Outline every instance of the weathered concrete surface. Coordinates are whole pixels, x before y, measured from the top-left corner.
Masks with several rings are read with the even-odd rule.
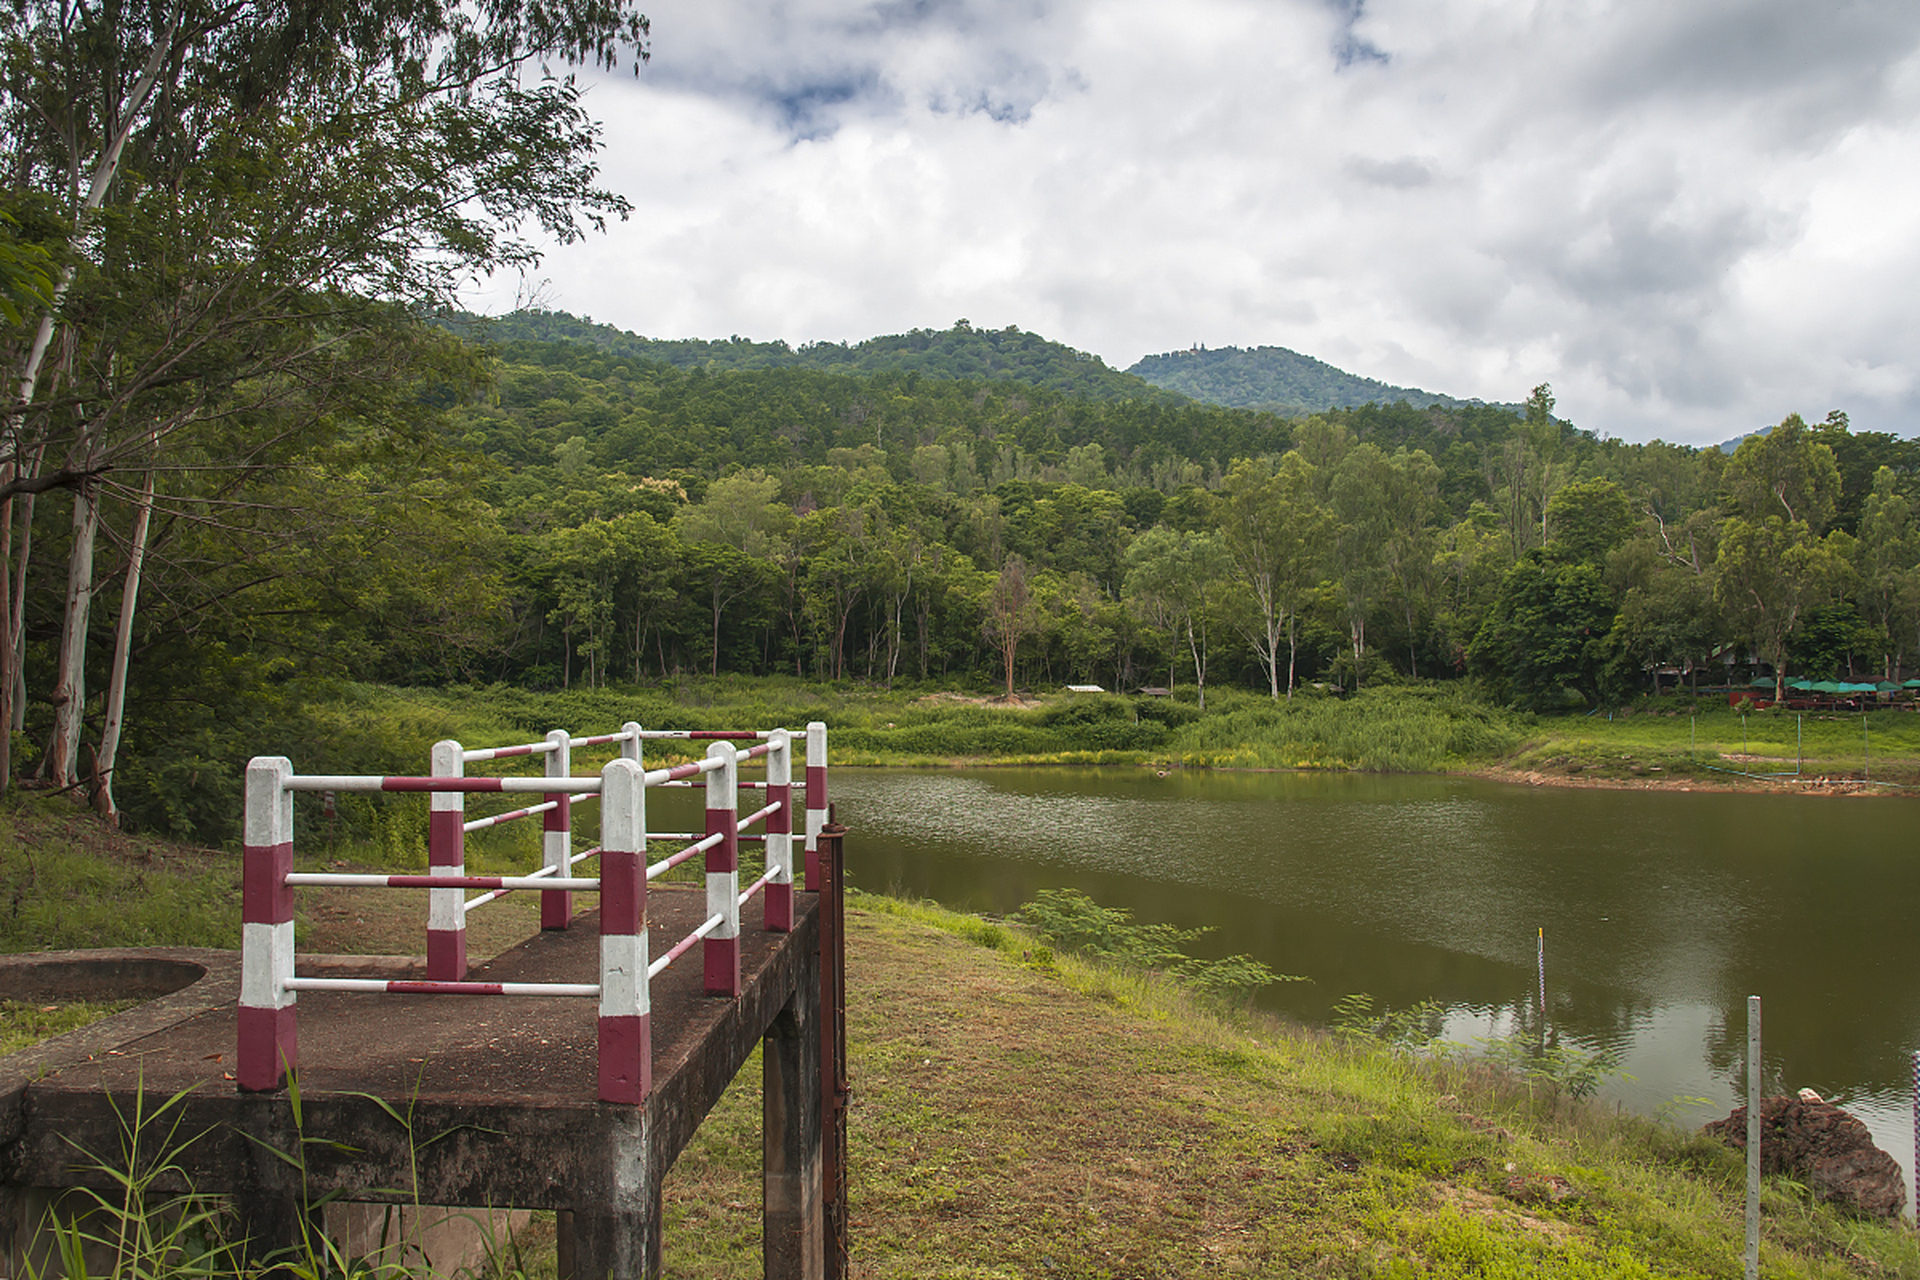
[[[167,997],[182,1003],[116,1031],[111,1019],[84,1042],[0,1061],[0,1184],[20,1188],[108,1184],[76,1151],[112,1157],[121,1147],[121,1117],[185,1091],[178,1133],[192,1141],[175,1159],[200,1191],[243,1194],[242,1213],[260,1248],[289,1242],[299,1228],[300,1176],[261,1143],[304,1159],[307,1197],[338,1190],[357,1201],[572,1210],[578,1274],[632,1276],[658,1269],[657,1187],[699,1123],[783,1010],[818,1003],[818,898],[796,893],[793,933],[765,934],[756,909],[742,914],[743,996],[733,1000],[705,996],[696,949],[651,984],[654,1090],[642,1108],[598,1103],[596,1002],[590,999],[368,995],[306,992],[298,1000],[300,1123],[286,1093],[241,1095],[232,1081],[238,975],[223,976],[218,1000]],[[588,912],[567,931],[542,932],[469,974],[476,981],[594,981],[598,971],[598,918]],[[703,888],[656,885],[649,892],[649,940],[656,956],[705,918]],[[386,977],[406,976],[376,958],[366,965]],[[379,1099],[411,1119],[398,1124]]]

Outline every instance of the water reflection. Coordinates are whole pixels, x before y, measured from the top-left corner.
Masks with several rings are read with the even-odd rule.
[[[1706,1097],[1721,1114],[1743,1088],[1746,995],[1766,999],[1768,1073],[1785,1087],[1811,1086],[1858,1109],[1889,1152],[1910,1163],[1908,1051],[1920,1044],[1920,933],[1910,921],[1920,890],[1920,862],[1906,852],[1913,809],[1902,801],[1529,788],[1452,778],[1058,769],[942,772],[838,771],[834,778],[855,884],[920,894],[969,911],[1007,912],[1045,887],[1073,887],[1146,920],[1215,928],[1196,950],[1245,953],[1314,981],[1272,988],[1263,999],[1279,1012],[1318,1023],[1342,995],[1363,991],[1396,1008],[1432,997],[1447,1006],[1447,1036],[1458,1041],[1510,1033],[1534,999],[1536,929],[1546,929],[1549,1024],[1562,1043],[1616,1052],[1633,1078],[1610,1082],[1604,1094],[1650,1114],[1679,1098]]]

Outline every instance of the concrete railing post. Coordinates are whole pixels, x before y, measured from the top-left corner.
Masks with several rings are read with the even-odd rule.
[[[627,722],[622,725],[622,732],[625,736],[621,745],[621,756],[643,765],[643,745],[641,736],[642,728],[638,722]]]
[[[567,782],[562,784],[563,789],[546,794],[545,799],[556,806],[544,814],[543,841],[543,864],[553,875],[564,877],[570,873],[572,841],[571,804]],[[541,892],[541,929],[546,930],[563,930],[569,927],[573,907],[571,890],[547,890]],[[565,730],[553,730],[546,737],[552,748],[545,756],[545,776],[551,779],[571,779],[570,735]]]
[[[460,981],[467,975],[464,890],[460,889],[429,889],[427,956],[427,978],[437,981]],[[432,874],[464,875],[464,796],[463,792],[433,792],[430,799],[429,869]],[[445,739],[433,745],[431,774],[435,778],[460,778],[465,773],[461,743]]]
[[[705,992],[736,997],[742,993],[739,930],[737,765],[738,753],[729,742],[714,742],[706,756],[721,759],[722,765],[706,774],[706,835],[723,837],[706,851],[707,917],[722,916],[722,921],[704,940]]]
[[[242,969],[235,1076],[240,1090],[269,1091],[282,1087],[288,1071],[297,1067],[296,994],[284,985],[294,972],[293,890],[285,882],[292,868],[293,794],[285,785],[293,770],[286,757],[255,757],[247,766],[245,786]]]
[[[602,771],[600,880],[601,884],[600,995],[598,1026],[598,1076],[600,1101],[637,1105],[645,1100],[651,1089],[649,962],[646,911],[644,778],[637,763],[623,757],[609,762]]]
[[[793,927],[793,864],[792,851],[793,811],[791,734],[786,729],[774,729],[769,736],[769,750],[766,757],[768,805],[779,805],[779,811],[767,818],[765,847],[766,869],[769,876],[764,907],[764,926],[767,931],[790,932]]]
[[[827,771],[827,731],[825,723],[816,721],[808,724],[806,730],[807,755],[805,777],[806,799],[805,852],[805,889],[810,892],[818,892],[821,884],[819,865],[818,841],[821,830],[827,825],[829,814]]]

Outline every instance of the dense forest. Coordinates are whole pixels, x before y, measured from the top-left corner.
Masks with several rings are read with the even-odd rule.
[[[1285,348],[1266,346],[1246,349],[1194,347],[1190,349],[1143,357],[1126,371],[1152,384],[1201,401],[1233,407],[1263,409],[1294,415],[1367,404],[1392,404],[1404,401],[1414,405],[1459,408],[1475,403],[1413,388],[1399,387],[1348,373],[1327,363]]]
[[[1704,667],[1709,682],[1755,669],[1899,676],[1920,650],[1920,533],[1910,504],[1917,459],[1909,441],[1796,417],[1728,452],[1599,440],[1556,417],[1545,386],[1524,408],[1375,405],[1294,418],[1200,404],[1090,398],[1027,383],[926,369],[853,374],[794,367],[718,371],[631,358],[613,343],[519,339],[439,347],[422,326],[406,394],[341,409],[336,428],[242,474],[188,467],[156,475],[141,605],[130,621],[127,732],[142,821],[158,821],[156,776],[212,767],[235,718],[266,717],[316,679],[575,687],[653,681],[679,673],[779,673],[834,681],[927,682],[988,692],[1082,683],[1171,686],[1191,697],[1222,681],[1287,698],[1304,685],[1345,689],[1412,678],[1470,679],[1499,699],[1538,709],[1588,707],[1641,695]],[[76,559],[71,495],[42,493],[23,570],[23,752],[37,769],[50,758],[51,706],[66,635],[62,588]],[[84,688],[113,689],[114,627],[141,506],[123,491],[100,507],[96,593]],[[82,719],[90,743],[103,726],[105,700],[92,697]]]
[[[1500,700],[1541,709],[1602,706],[1695,671],[1902,675],[1920,652],[1920,543],[1910,442],[1791,415],[1730,451],[1599,440],[1558,417],[1544,385],[1517,407],[1396,398],[1287,414],[1202,402],[1017,328],[923,330],[846,345],[649,340],[549,310],[479,322],[450,309],[464,280],[533,262],[532,236],[574,237],[628,207],[595,180],[597,134],[572,78],[524,76],[534,66],[628,65],[646,58],[646,20],[622,5],[496,3],[483,24],[461,6],[255,9],[41,5],[13,12],[0,51],[0,115],[13,163],[0,203],[0,348],[16,390],[0,436],[0,726],[0,780],[87,794],[105,815],[190,833],[231,812],[239,764],[339,681],[594,688],[703,671],[1009,691],[1074,683],[1169,686],[1198,701],[1222,681],[1274,697],[1416,679],[1464,680]]]

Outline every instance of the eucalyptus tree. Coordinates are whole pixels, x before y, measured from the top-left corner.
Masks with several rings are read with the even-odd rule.
[[[623,3],[461,3],[173,0],[132,8],[102,0],[26,0],[0,17],[0,132],[9,144],[11,214],[29,208],[52,230],[43,243],[56,268],[49,302],[28,329],[5,335],[17,389],[0,430],[0,555],[10,555],[17,497],[21,544],[0,654],[0,703],[13,696],[21,635],[23,577],[32,495],[59,488],[72,494],[73,523],[49,765],[57,783],[72,780],[85,705],[85,644],[102,502],[204,504],[208,489],[245,501],[206,472],[236,460],[182,462],[209,424],[253,423],[256,433],[237,465],[271,468],[314,433],[336,428],[359,380],[417,376],[384,359],[420,326],[403,304],[444,303],[474,274],[535,261],[529,227],[564,241],[628,207],[595,183],[596,133],[571,76],[547,76],[543,66],[644,60],[647,20]],[[124,612],[138,592],[140,540],[150,521],[131,521]],[[0,780],[9,772],[0,733]]]
[[[1809,611],[1829,601],[1851,583],[1854,540],[1842,532],[1824,533],[1835,513],[1841,492],[1841,477],[1830,448],[1814,438],[1799,415],[1793,413],[1768,433],[1745,438],[1725,467],[1721,480],[1733,513],[1722,523],[1716,560],[1715,599],[1776,671],[1776,697],[1783,696],[1789,638]]]
[[[1909,630],[1902,615],[1912,605],[1915,585],[1920,585],[1920,522],[1916,522],[1911,501],[1898,490],[1897,477],[1891,468],[1883,466],[1874,473],[1871,492],[1865,503],[1859,526],[1857,569],[1860,583],[1860,602],[1870,621],[1878,628],[1884,641],[1885,678],[1896,679],[1896,655],[1905,649]]]
[[[1224,498],[1218,508],[1222,540],[1235,577],[1244,589],[1241,629],[1267,672],[1271,697],[1280,699],[1279,648],[1283,636],[1288,647],[1285,690],[1290,700],[1294,689],[1299,617],[1307,596],[1319,582],[1322,563],[1333,529],[1332,515],[1316,495],[1318,469],[1298,452],[1288,451],[1276,467],[1266,459],[1249,459],[1236,463],[1223,481]]]
[[[1137,538],[1128,550],[1124,597],[1139,618],[1168,636],[1176,654],[1184,645],[1192,661],[1200,705],[1204,710],[1211,632],[1221,612],[1233,568],[1220,533],[1177,532],[1158,525]],[[1176,661],[1169,661],[1169,688],[1173,687]]]

